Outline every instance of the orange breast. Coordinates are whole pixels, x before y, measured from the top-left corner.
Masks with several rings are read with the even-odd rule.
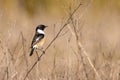
[[[38,48],[42,47],[45,41],[45,36],[43,39],[39,41],[36,45],[36,48]]]

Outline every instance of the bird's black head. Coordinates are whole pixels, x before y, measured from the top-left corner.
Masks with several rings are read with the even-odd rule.
[[[43,30],[48,26],[42,25],[38,25],[36,28],[36,32],[38,29]]]

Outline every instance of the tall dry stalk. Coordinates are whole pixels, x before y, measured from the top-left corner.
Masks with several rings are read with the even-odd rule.
[[[86,79],[89,80],[88,75],[86,72],[86,68],[84,67],[86,67],[83,59],[84,57],[81,55],[84,54],[85,56],[85,59],[87,59],[90,65],[94,71],[97,76],[99,80],[102,80],[98,72],[92,62],[89,56],[88,55],[88,54],[82,45],[79,39],[79,36],[76,28],[75,21],[74,23],[72,16],[71,18],[71,22],[72,26],[68,27],[68,28],[74,37],[75,37],[78,49],[78,53],[80,54],[81,61],[82,59],[83,68],[85,72]],[[73,30],[72,28],[73,26]]]

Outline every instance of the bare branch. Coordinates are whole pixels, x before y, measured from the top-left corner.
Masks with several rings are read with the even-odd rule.
[[[86,71],[84,62],[83,61],[83,57],[81,53],[80,52],[81,50],[83,54],[84,54],[90,65],[93,69],[95,73],[99,79],[100,80],[101,80],[101,78],[95,67],[92,62],[88,55],[88,54],[84,48],[79,40],[79,36],[77,32],[76,27],[74,23],[72,16],[71,19],[72,25],[74,29],[74,32],[71,28],[70,26],[69,28],[70,30],[73,35],[76,39],[77,44],[79,51],[79,52],[82,62],[85,72]],[[87,79],[88,79],[88,75],[86,74],[85,74]]]
[[[24,78],[24,80],[26,80],[27,77],[32,70],[36,65],[38,62],[39,60],[40,62],[41,57],[44,55],[47,50],[53,43],[58,37],[63,30],[70,22],[71,17],[75,14],[82,4],[80,3],[74,10],[71,15],[70,15],[65,23],[62,27],[58,32],[57,34],[53,39],[48,45],[42,53],[38,58],[38,60],[36,60],[32,67],[30,69],[26,74]]]

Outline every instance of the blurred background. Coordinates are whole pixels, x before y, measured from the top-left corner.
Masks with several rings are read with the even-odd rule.
[[[99,74],[102,80],[120,80],[120,74],[119,76],[120,70],[120,30],[120,1],[118,0],[62,0],[0,0],[0,76],[0,80],[23,80],[24,76],[33,64],[37,58],[36,53],[31,57],[29,57],[30,46],[32,39],[34,35],[36,26],[40,24],[44,24],[49,27],[45,30],[47,38],[43,48],[45,48],[55,36],[60,29],[65,23],[70,14],[80,3],[82,4],[77,12],[73,16],[76,22],[79,36],[80,40],[79,40],[93,63]],[[29,80],[98,80],[98,79],[86,58],[83,53],[83,62],[81,62],[81,57],[78,56],[78,50],[75,39],[72,35],[68,28],[66,28],[62,31],[61,35],[46,52],[45,56],[41,60],[27,78]],[[38,51],[40,54],[42,52]]]

